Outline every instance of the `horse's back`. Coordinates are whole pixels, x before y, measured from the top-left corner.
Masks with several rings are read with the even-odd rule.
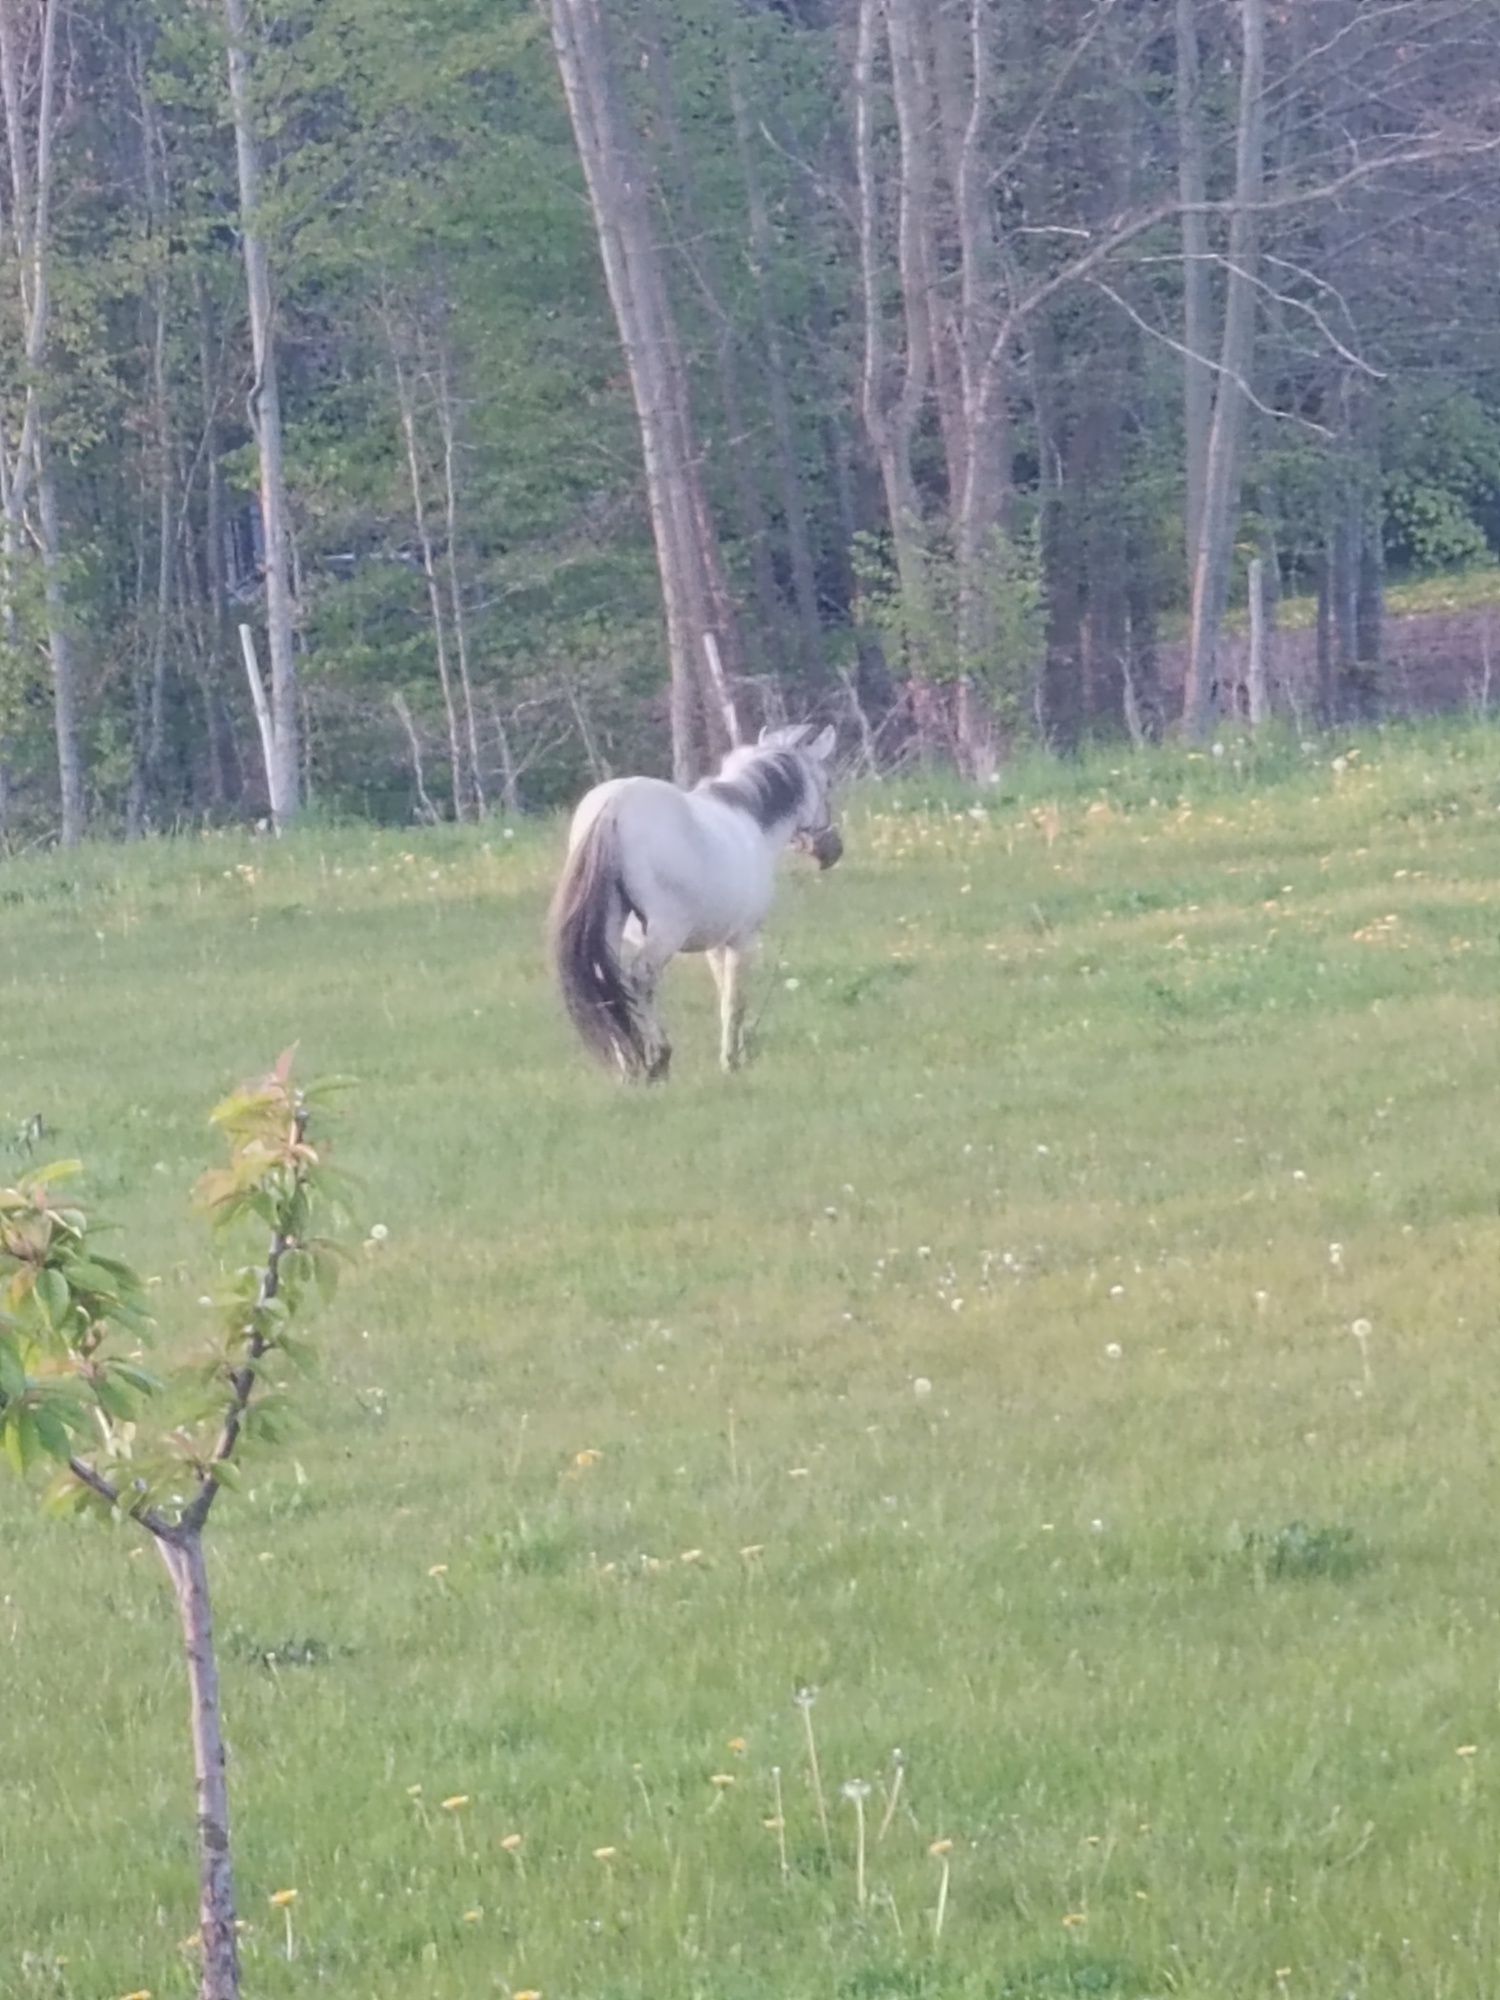
[[[608,780],[584,796],[574,814],[570,843],[575,850],[607,808],[612,814],[625,899],[646,924],[680,934],[679,949],[702,950],[757,926],[769,902],[774,869],[757,832],[744,815],[661,779],[639,776]]]

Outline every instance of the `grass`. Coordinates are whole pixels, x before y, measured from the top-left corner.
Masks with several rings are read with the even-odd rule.
[[[441,2000],[541,1991],[548,2000],[1032,2000],[1500,1994],[1497,1460],[1491,1392],[1496,1306],[1497,738],[1454,727],[1355,740],[1337,764],[1289,744],[1020,771],[984,799],[913,785],[852,803],[847,862],[826,878],[790,869],[760,987],[760,1060],[733,1082],[714,1074],[707,974],[672,974],[678,1074],[665,1092],[623,1093],[586,1067],[557,1018],[536,943],[557,833],[310,831],[280,846],[235,838],[9,862],[0,875],[0,1133],[39,1111],[159,1284],[163,1340],[190,1336],[206,1260],[183,1193],[212,1151],[203,1115],[222,1089],[299,1037],[306,1068],[361,1076],[339,1143],[382,1227],[323,1330],[301,1431],[222,1510],[212,1544],[231,1731],[249,1993]],[[164,1580],[126,1534],[45,1520],[11,1481],[0,1485],[0,1995],[76,2000],[191,1993],[194,1909],[183,1691]],[[869,1781],[864,1905],[847,1780]],[[828,1801],[826,1845],[807,1771],[804,1687]],[[944,1927],[934,1939],[941,1840],[953,1841]],[[878,1838],[900,1750],[905,1772],[888,1833]]]
[[[1420,577],[1391,578],[1385,588],[1385,613],[1391,619],[1422,615],[1482,612],[1500,605],[1500,564],[1490,560],[1458,568],[1442,570]],[[1317,621],[1317,595],[1305,593],[1282,598],[1275,613],[1281,630],[1310,630]],[[1163,623],[1164,634],[1177,642],[1187,638],[1187,612],[1181,611]],[[1248,615],[1242,604],[1234,604],[1226,615],[1226,627],[1232,631],[1244,631]]]

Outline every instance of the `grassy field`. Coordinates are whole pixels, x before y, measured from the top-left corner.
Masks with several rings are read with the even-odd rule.
[[[685,965],[669,979],[677,1073],[666,1091],[625,1093],[584,1065],[549,995],[537,939],[558,833],[309,831],[279,847],[237,838],[12,862],[0,869],[0,1117],[42,1113],[158,1286],[163,1342],[189,1339],[209,1265],[185,1192],[211,1154],[210,1102],[296,1037],[305,1069],[360,1076],[338,1139],[377,1233],[327,1321],[299,1435],[217,1517],[213,1559],[230,1716],[249,1994],[451,2000],[539,1991],[548,2000],[1124,2000],[1500,1996],[1500,1456],[1496,1442],[1500,738],[1477,729],[1361,739],[1354,757],[1294,746],[1022,772],[982,801],[905,789],[851,804],[846,864],[825,878],[791,867],[759,988],[759,1059],[739,1080],[715,1073],[707,972]],[[189,1995],[195,1906],[182,1680],[164,1577],[128,1533],[44,1520],[11,1480],[0,1483],[0,1995],[47,2000]],[[870,1783],[863,1903],[849,1780]],[[807,1771],[809,1719],[828,1800],[826,1840]],[[271,1894],[294,1887],[292,1953]]]

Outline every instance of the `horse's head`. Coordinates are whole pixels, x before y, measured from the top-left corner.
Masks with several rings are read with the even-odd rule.
[[[832,724],[819,729],[815,725],[801,724],[761,730],[758,749],[793,755],[803,780],[792,833],[793,844],[807,850],[825,871],[840,859],[843,851],[842,838],[831,816],[832,773],[830,763],[836,740]]]

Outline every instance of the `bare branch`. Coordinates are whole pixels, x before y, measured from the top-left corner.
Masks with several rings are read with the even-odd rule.
[[[1124,296],[1102,280],[1096,278],[1089,281],[1092,288],[1108,299],[1143,332],[1183,358],[1193,360],[1222,378],[1231,381],[1258,412],[1277,421],[1297,424],[1327,439],[1334,435],[1327,428],[1295,412],[1279,411],[1258,398],[1242,373],[1226,368],[1216,357],[1194,350],[1145,318]]]

